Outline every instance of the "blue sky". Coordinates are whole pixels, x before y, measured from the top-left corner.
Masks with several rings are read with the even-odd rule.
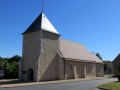
[[[62,38],[76,42],[85,45],[90,52],[100,53],[104,60],[110,60],[112,61],[120,52],[120,43],[119,39],[120,33],[120,0],[44,0],[44,12],[46,16],[47,16],[54,26],[62,36],[60,37]],[[3,57],[9,57],[13,56],[17,54],[21,56],[22,52],[22,37],[21,33],[25,31],[28,27],[41,12],[41,0],[0,0],[0,56]]]

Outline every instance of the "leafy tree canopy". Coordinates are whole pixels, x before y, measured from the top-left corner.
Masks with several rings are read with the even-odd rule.
[[[4,58],[0,57],[0,69],[3,69],[4,71],[4,77],[3,78],[7,79],[18,78],[18,69],[19,61],[21,57],[18,55],[16,55],[10,58]]]
[[[101,60],[102,60],[102,56],[98,53],[94,54]]]

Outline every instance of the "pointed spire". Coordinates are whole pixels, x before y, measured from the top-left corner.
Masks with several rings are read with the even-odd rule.
[[[50,32],[55,34],[59,34],[57,31],[48,19],[44,14],[43,11],[36,19],[28,28],[23,34],[25,34],[37,31],[42,30]]]
[[[59,34],[57,31],[48,19],[44,14],[45,13],[42,13],[42,17],[41,28],[43,30],[57,34]]]

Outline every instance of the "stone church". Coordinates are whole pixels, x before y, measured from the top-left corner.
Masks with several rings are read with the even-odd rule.
[[[22,57],[19,64],[19,80],[28,81],[37,81],[35,82],[43,81],[56,80],[71,79],[93,77],[100,77],[104,76],[103,67],[103,62],[93,54],[88,51],[83,45],[70,41],[63,39],[60,38],[60,35],[61,36],[48,19],[43,12],[36,18],[36,19],[28,28],[23,34],[23,44]]]

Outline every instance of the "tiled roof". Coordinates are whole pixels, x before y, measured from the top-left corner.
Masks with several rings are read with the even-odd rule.
[[[66,60],[75,60],[86,61],[97,62],[102,63],[102,60],[101,60],[95,55],[89,52],[83,45],[69,41],[68,40],[60,39],[60,51],[64,58],[66,58]]]

